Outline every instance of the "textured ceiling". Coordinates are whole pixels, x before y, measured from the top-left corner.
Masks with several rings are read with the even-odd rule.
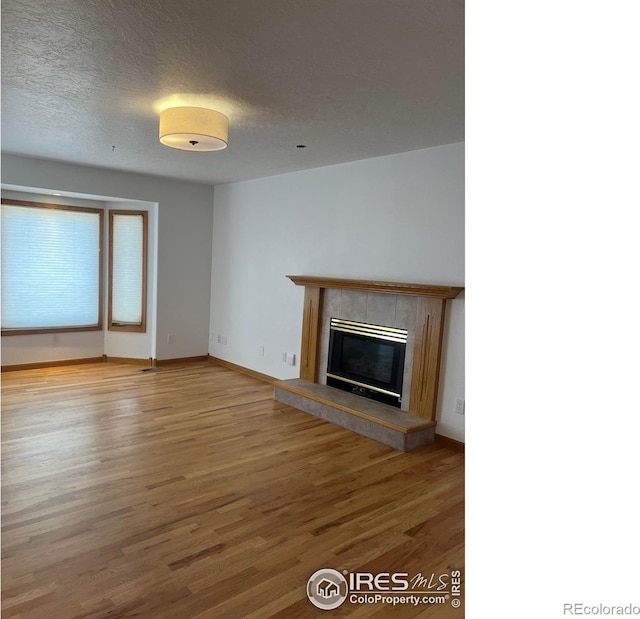
[[[464,0],[2,0],[2,148],[4,152],[218,184],[464,141]],[[163,147],[158,140],[158,115],[161,108],[181,104],[216,108],[230,118],[228,149],[211,153],[189,153]]]

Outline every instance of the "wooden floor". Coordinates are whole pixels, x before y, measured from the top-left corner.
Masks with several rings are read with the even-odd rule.
[[[464,569],[464,455],[435,444],[404,454],[272,400],[272,386],[222,367],[203,363],[141,371],[141,367],[108,363],[3,373],[2,377],[2,617],[28,619],[147,617],[151,619],[346,617],[464,617],[464,604],[415,607],[346,603],[331,612],[316,609],[306,598],[306,580],[318,569],[436,574]]]

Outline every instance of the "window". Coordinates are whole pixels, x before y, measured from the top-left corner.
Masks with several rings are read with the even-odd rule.
[[[60,331],[102,330],[102,245],[103,211],[98,209],[45,204],[2,199],[2,229],[1,233],[2,285],[2,334],[46,333]]]
[[[139,332],[146,332],[146,294],[147,234],[147,211],[138,211],[109,210],[109,287],[108,326],[109,330]]]

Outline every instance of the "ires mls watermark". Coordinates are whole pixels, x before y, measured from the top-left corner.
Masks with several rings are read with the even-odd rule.
[[[332,610],[339,607],[347,600],[353,604],[425,605],[449,604],[455,608],[460,607],[462,593],[461,570],[439,573],[432,572],[427,574],[419,573],[412,575],[407,572],[379,572],[381,573],[339,571],[329,568],[324,568],[315,572],[307,581],[307,596],[313,605],[323,610]]]

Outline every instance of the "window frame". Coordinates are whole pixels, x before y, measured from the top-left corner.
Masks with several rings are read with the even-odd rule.
[[[96,325],[52,327],[6,328],[1,329],[1,336],[43,334],[76,332],[103,331],[104,278],[103,273],[104,269],[103,256],[104,218],[104,209],[98,208],[35,202],[2,198],[0,203],[13,206],[21,206],[31,208],[37,208],[53,210],[78,211],[97,214],[99,218],[98,253],[98,321]]]
[[[147,281],[148,249],[148,211],[144,210],[108,209],[109,221],[109,267],[108,280],[109,284],[108,293],[108,312],[107,329],[110,331],[140,333],[146,333],[147,309]],[[130,324],[114,323],[112,315],[113,302],[113,233],[114,229],[113,222],[114,215],[119,215],[142,216],[143,225],[142,252],[142,289],[141,301],[142,305],[141,322],[139,325]]]

